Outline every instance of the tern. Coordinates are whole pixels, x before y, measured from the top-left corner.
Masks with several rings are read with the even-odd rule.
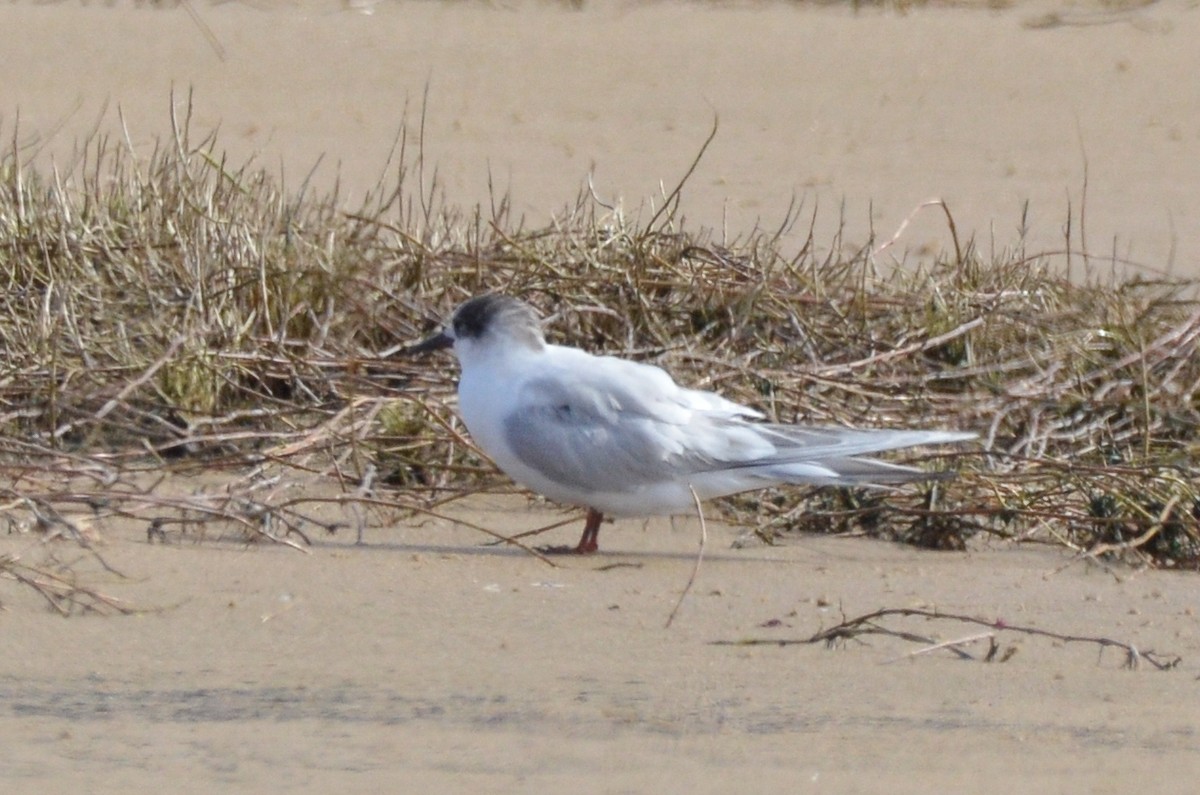
[[[587,509],[584,531],[574,553],[596,553],[603,517],[638,517],[692,513],[696,501],[785,484],[850,486],[898,484],[947,476],[862,456],[892,449],[966,441],[976,437],[976,433],[934,430],[873,430],[769,423],[761,412],[711,392],[681,387],[660,367],[546,342],[539,317],[530,304],[503,294],[483,294],[460,304],[443,330],[404,351],[411,356],[451,347],[461,367],[458,394],[459,413],[475,443],[514,481],[554,501]]]

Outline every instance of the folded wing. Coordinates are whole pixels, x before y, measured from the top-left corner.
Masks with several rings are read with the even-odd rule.
[[[762,415],[713,393],[679,388],[662,369],[617,359],[590,357],[589,367],[564,368],[526,382],[517,404],[525,407],[506,418],[506,442],[523,463],[574,489],[618,493],[640,486],[729,471],[760,481],[822,484],[895,483],[931,477],[923,471],[857,456],[916,445],[945,443],[973,438],[974,434],[937,431],[904,431],[815,428],[750,421]]]

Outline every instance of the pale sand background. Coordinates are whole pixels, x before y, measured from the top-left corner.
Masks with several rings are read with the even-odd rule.
[[[729,550],[732,530],[710,526],[709,557],[675,627],[661,628],[692,568],[696,526],[630,522],[603,529],[604,554],[551,569],[518,552],[479,548],[480,536],[452,525],[374,526],[363,548],[337,538],[304,556],[290,550],[145,545],[143,528],[105,527],[107,558],[135,579],[104,588],[138,604],[179,606],[157,616],[56,620],[30,596],[4,585],[0,660],[0,781],[7,792],[420,791],[726,792],[775,790],[845,792],[1193,792],[1200,769],[1196,575],[1098,570],[1051,553],[997,546],[966,555],[925,553],[864,540],[810,538],[776,549]],[[0,6],[0,109],[7,141],[20,108],[19,141],[62,163],[108,101],[102,125],[115,125],[118,104],[139,153],[167,130],[168,91],[195,87],[197,126],[221,126],[224,147],[283,171],[293,187],[322,152],[316,184],[327,188],[339,170],[345,194],[362,192],[378,177],[394,134],[430,85],[426,151],[455,204],[485,199],[487,168],[535,225],[571,200],[591,168],[599,195],[634,209],[683,172],[718,113],[721,133],[688,189],[688,216],[741,234],[758,218],[777,223],[792,196],[820,205],[819,229],[835,228],[843,199],[848,238],[889,237],[916,203],[938,195],[950,202],[961,230],[1013,246],[1022,202],[1031,201],[1031,247],[1059,248],[1069,200],[1077,223],[1087,154],[1087,245],[1096,254],[1116,250],[1149,267],[1196,274],[1200,256],[1200,13],[1192,3],[1164,3],[1094,25],[1028,28],[1048,5],[997,11],[926,9],[903,16],[768,3],[745,8],[631,3],[573,12],[531,4],[512,10],[446,3],[379,4],[372,16],[309,3],[264,10],[236,4],[196,8],[225,51],[224,63],[184,11],[58,4]],[[885,664],[913,647],[884,639],[844,648],[720,648],[709,641],[754,636],[801,637],[837,620],[839,606],[851,615],[885,606],[925,606],[1122,639],[1185,658],[1174,673],[1120,671],[1117,656],[1027,639],[1007,664],[979,665],[932,656]],[[512,499],[463,509],[464,515],[507,533],[553,518]],[[949,245],[944,226],[932,213],[907,231],[902,248]],[[29,537],[6,536],[3,549],[37,554]],[[640,568],[596,569],[616,561]]]
[[[425,86],[430,87],[425,150],[455,205],[486,201],[488,172],[535,226],[570,202],[593,169],[597,194],[634,210],[680,178],[718,115],[720,133],[688,189],[686,208],[692,221],[742,234],[758,219],[778,224],[793,197],[819,209],[817,244],[827,244],[844,205],[848,239],[861,243],[873,225],[883,240],[891,236],[916,205],[935,196],[948,202],[964,235],[974,233],[985,247],[1014,245],[1024,203],[1028,200],[1031,248],[1060,250],[1070,205],[1078,231],[1086,159],[1089,174],[1084,223],[1091,252],[1126,257],[1153,269],[1200,273],[1200,15],[1193,2],[1165,1],[1140,11],[1104,15],[1084,6],[1023,4],[1009,10],[929,9],[902,15],[770,2],[726,9],[702,3],[609,3],[577,13],[553,5],[519,4],[517,10],[438,2],[379,3],[369,15],[309,0],[267,11],[238,3],[196,8],[224,52],[224,62],[184,9],[78,7],[73,2],[0,8],[0,47],[7,75],[0,88],[5,140],[20,109],[20,141],[44,141],[60,162],[108,104],[105,127],[114,129],[119,105],[137,150],[148,154],[156,137],[168,133],[169,89],[195,89],[197,130],[221,126],[223,143],[237,161],[256,152],[263,167],[283,171],[294,188],[323,154],[316,185],[330,185],[339,172],[346,195],[358,195],[379,179],[395,135],[405,120],[416,126]],[[940,213],[928,212],[901,241],[912,250],[950,244]],[[1056,6],[1070,25],[1034,27]]]

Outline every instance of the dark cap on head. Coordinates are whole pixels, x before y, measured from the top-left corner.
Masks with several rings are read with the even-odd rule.
[[[539,317],[531,306],[520,300],[502,294],[485,294],[470,299],[459,306],[455,311],[448,327],[403,351],[407,355],[417,355],[452,347],[456,340],[479,340],[489,334],[505,334],[517,341],[539,350],[544,344]]]
[[[541,347],[544,343],[539,317],[531,306],[520,300],[502,294],[486,294],[468,300],[456,309],[451,323],[454,339],[480,339],[489,333],[506,333],[533,347]]]

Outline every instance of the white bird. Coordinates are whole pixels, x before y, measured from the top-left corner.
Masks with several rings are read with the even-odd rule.
[[[585,527],[575,553],[595,553],[602,516],[622,517],[683,514],[694,510],[694,495],[706,499],[784,484],[879,485],[931,479],[944,475],[862,457],[866,454],[918,445],[950,443],[976,438],[974,433],[947,431],[863,430],[768,423],[760,412],[710,392],[681,387],[661,368],[545,342],[538,315],[528,304],[506,295],[486,294],[461,303],[444,330],[405,350],[411,355],[451,347],[460,364],[459,413],[476,444],[513,480],[555,501],[588,509]]]

